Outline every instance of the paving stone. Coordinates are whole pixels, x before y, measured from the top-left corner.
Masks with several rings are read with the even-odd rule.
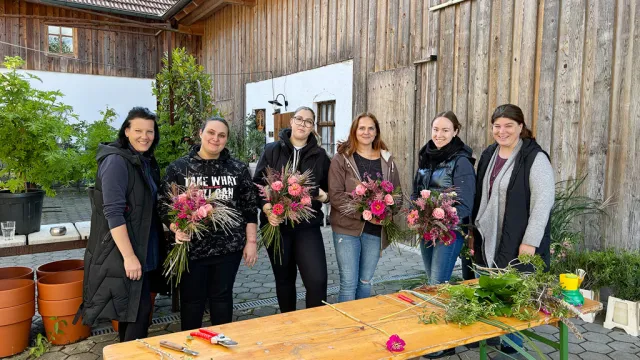
[[[85,340],[80,342],[68,345],[65,345],[60,351],[68,355],[72,355],[77,354],[89,352],[95,345],[95,343],[91,340]]]
[[[620,341],[630,343],[634,343],[639,345],[640,347],[640,338],[627,334],[624,332],[616,330],[612,330],[614,331],[610,331],[607,335],[616,341]]]
[[[114,340],[116,341],[110,341],[96,344],[91,350],[92,353],[97,355],[101,357],[103,352],[103,349],[107,346],[118,343],[120,341]]]
[[[97,344],[116,340],[118,338],[118,334],[116,333],[106,333],[108,334],[99,335],[91,337],[90,340]]]
[[[560,355],[558,351],[548,354],[549,359],[558,360],[560,359]],[[575,354],[569,353],[568,359],[571,360],[581,360],[580,356]],[[601,357],[602,357],[602,355],[598,355]]]
[[[633,354],[625,352],[619,351],[615,351],[607,355],[612,359],[619,360],[636,360],[640,359],[640,358],[637,354]]]
[[[539,326],[533,329],[534,332],[544,334],[554,334],[558,333],[558,328],[554,326],[550,325],[541,325],[543,326]]]
[[[153,332],[157,331],[166,330],[168,324],[152,324],[149,328],[149,332]]]
[[[610,337],[603,333],[591,332],[585,332],[583,335],[584,339],[589,341],[587,342],[595,342],[605,344],[609,343],[613,341]]]
[[[167,330],[168,331],[173,333],[174,332],[180,332],[181,330],[181,326],[180,322],[175,322],[168,325]]]
[[[271,291],[271,289],[265,287],[259,286],[261,287],[252,288],[250,291],[250,292],[259,294],[270,293]]]
[[[60,360],[67,359],[69,356],[60,351],[56,352],[47,352],[37,359],[39,360]]]
[[[609,357],[608,356],[596,353],[588,352],[586,352],[579,355],[580,359],[585,360],[598,360],[609,359]]]
[[[265,293],[261,294],[258,294],[258,298],[261,299],[268,299],[273,297],[273,294],[271,293]]]
[[[619,341],[613,341],[613,342],[606,344],[617,351],[634,354],[639,353],[640,349],[637,345]]]
[[[596,342],[587,341],[583,343],[582,342],[581,347],[585,349],[586,352],[594,352],[600,354],[607,354],[613,352],[613,349],[607,345],[597,342]]]
[[[164,335],[172,333],[166,330],[158,330],[160,331],[151,332],[149,333],[149,337]],[[204,321],[203,324],[204,326]]]
[[[94,360],[98,358],[98,355],[97,355],[93,353],[81,353],[83,354],[78,354],[72,355],[67,358],[67,360]]]
[[[588,332],[595,332],[599,333],[606,334],[611,332],[611,330],[605,328],[600,324],[590,323],[586,323],[581,326]]]
[[[266,306],[267,307],[262,307],[254,309],[253,314],[256,317],[268,316],[276,314],[277,310],[277,308]]]
[[[569,353],[578,354],[579,354],[585,351],[583,347],[581,345],[573,343],[568,343]]]
[[[543,353],[546,354],[556,351],[555,348],[552,347],[546,344],[542,343],[538,341],[534,341],[535,346]],[[525,347],[530,350],[529,352],[533,353],[537,353],[529,344]]]
[[[257,299],[259,294],[257,294],[253,292],[245,292],[243,293],[237,294],[236,298],[240,300],[252,300]]]

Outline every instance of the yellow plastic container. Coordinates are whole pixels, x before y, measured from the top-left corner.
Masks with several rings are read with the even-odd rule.
[[[559,280],[561,287],[562,285],[563,290],[578,290],[580,285],[580,281],[581,279],[575,274],[567,273],[565,274],[560,274]]]

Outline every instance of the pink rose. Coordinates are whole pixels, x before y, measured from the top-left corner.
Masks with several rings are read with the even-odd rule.
[[[450,209],[451,213],[456,214],[457,214],[457,209],[454,207],[453,207]]]
[[[415,202],[416,206],[418,206],[421,210],[425,210],[426,202],[423,198],[418,198]]]
[[[470,255],[474,256],[475,252],[474,249],[470,249]]]
[[[181,193],[183,194],[178,195],[178,200],[181,201],[185,201],[187,198],[187,194],[185,193]]]
[[[203,206],[199,208],[198,207],[197,214],[200,219],[203,219],[207,217],[208,213],[207,208],[204,206]]]
[[[310,205],[312,200],[311,199],[309,196],[306,196],[302,198],[300,202],[302,203],[300,204],[306,205]]]
[[[281,181],[277,181],[271,184],[271,187],[274,191],[278,191],[282,190],[283,186],[284,186],[282,182]]]
[[[293,196],[299,196],[302,194],[303,190],[302,186],[300,184],[296,183],[292,184],[291,184],[288,189],[288,193]]]
[[[416,210],[411,210],[407,216],[407,221],[410,225],[414,225],[418,219],[419,217],[418,211]]]
[[[298,182],[298,178],[295,176],[290,176],[287,181],[289,185],[291,185]]]
[[[420,193],[420,194],[423,199],[427,199],[429,198],[431,194],[430,190],[422,190]]]
[[[440,220],[444,219],[445,215],[445,211],[441,208],[435,208],[432,213],[432,216]]]
[[[388,205],[393,205],[395,203],[392,195],[390,194],[388,194],[384,196],[384,200],[387,206]]]
[[[364,195],[366,192],[366,187],[361,184],[360,184],[356,186],[355,193],[360,196]]]
[[[394,185],[389,181],[385,181],[387,180],[383,181],[382,181],[380,186],[381,186],[384,191],[389,193],[393,191],[394,189]]]
[[[213,206],[210,204],[205,204],[203,207],[206,209],[207,213],[211,213],[213,210]]]
[[[368,221],[372,219],[372,212],[368,210],[364,210],[362,214],[364,220]]]

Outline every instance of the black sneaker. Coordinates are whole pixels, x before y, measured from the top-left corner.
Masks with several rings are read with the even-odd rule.
[[[430,359],[436,359],[444,357],[449,356],[455,355],[456,351],[455,348],[450,348],[452,349],[443,350],[428,354],[424,355],[423,354],[423,358]]]

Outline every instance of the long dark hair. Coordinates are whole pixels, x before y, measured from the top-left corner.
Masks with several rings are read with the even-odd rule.
[[[227,130],[227,136],[229,132],[229,125],[227,121],[222,117],[218,116],[213,116],[204,120],[201,125],[200,130],[200,131],[204,131],[208,123],[212,121],[218,121],[222,123],[226,126]]]
[[[524,115],[522,111],[518,106],[511,104],[505,104],[497,107],[494,112],[491,119],[492,124],[499,118],[507,118],[515,121],[519,124],[523,125],[520,135],[520,138],[524,139],[527,138],[534,139],[532,132],[528,129],[524,120]]]
[[[148,120],[152,120],[154,123],[154,138],[151,147],[144,153],[148,155],[153,155],[154,151],[158,144],[160,140],[160,134],[157,119],[157,115],[145,107],[135,107],[130,110],[121,127],[118,133],[118,138],[117,142],[121,145],[122,148],[128,148],[130,144],[128,139],[125,134],[125,130],[131,126],[131,120],[138,118]]]
[[[444,111],[438,114],[432,119],[431,123],[432,127],[436,119],[437,119],[441,117],[445,118],[451,121],[453,125],[455,131],[459,132],[460,131],[462,126],[454,112],[449,110],[450,111]]]
[[[356,117],[352,123],[348,139],[344,141],[338,143],[337,152],[348,156],[353,154],[357,149],[358,142],[356,136],[359,123],[360,119],[367,117],[371,118],[373,120],[376,130],[376,136],[372,144],[373,150],[377,152],[381,150],[388,150],[386,144],[381,140],[381,136],[379,123],[377,119],[373,113],[365,112],[360,114]]]

